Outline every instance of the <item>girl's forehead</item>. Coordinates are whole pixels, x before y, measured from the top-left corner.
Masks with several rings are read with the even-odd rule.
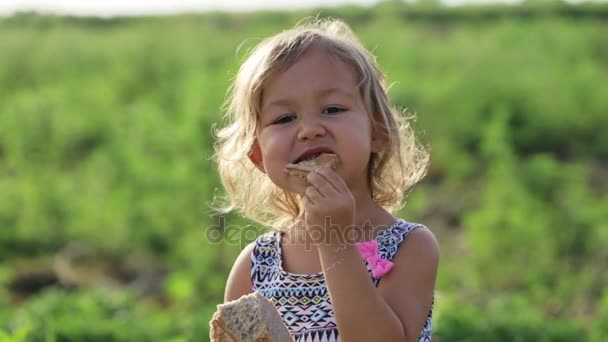
[[[356,95],[358,86],[358,75],[355,71],[355,68],[341,59],[324,51],[317,49],[306,53],[288,66],[281,68],[270,74],[262,86],[262,95],[261,102],[262,106],[268,105],[268,101],[274,101],[276,97],[294,97],[312,95],[317,95],[322,96],[334,93],[345,95]]]

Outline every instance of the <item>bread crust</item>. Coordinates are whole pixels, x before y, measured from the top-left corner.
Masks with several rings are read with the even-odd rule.
[[[224,304],[218,305],[218,309],[214,314],[210,322],[210,338],[211,342],[284,342],[293,341],[280,316],[272,303],[257,291],[252,294],[245,295],[234,301]],[[257,335],[249,339],[243,340],[240,333],[229,326],[226,321],[222,316],[221,311],[222,307],[243,305],[243,310],[252,308],[244,303],[254,297],[257,302],[257,307],[254,312],[259,312],[262,318],[261,322],[262,326],[258,330]]]
[[[258,335],[251,340],[246,341],[240,338],[239,334],[234,331],[228,327],[226,323],[220,314],[216,312],[213,317],[210,323],[210,338],[212,342],[251,342],[249,341],[258,342],[273,342],[272,338],[269,333],[267,327],[264,327]],[[278,342],[283,342],[281,341],[275,341]]]
[[[242,342],[241,338],[226,325],[226,323],[219,313],[220,312],[215,312],[210,323],[210,337],[211,341],[216,342]]]
[[[322,166],[327,165],[333,169],[337,161],[337,157],[335,154],[327,153],[322,153],[316,158],[312,160],[307,160],[294,164],[290,163],[285,167],[284,171],[291,175],[306,179],[309,172],[316,170]]]

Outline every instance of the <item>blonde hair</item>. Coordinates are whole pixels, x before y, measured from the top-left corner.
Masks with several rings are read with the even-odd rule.
[[[374,132],[385,141],[383,150],[370,156],[367,179],[372,198],[387,211],[393,213],[400,208],[405,195],[425,175],[429,160],[429,153],[418,142],[409,123],[412,117],[407,117],[389,103],[385,75],[379,70],[374,57],[363,46],[345,22],[335,19],[312,20],[266,39],[253,49],[241,66],[231,87],[226,101],[225,126],[216,132],[215,157],[222,183],[227,193],[228,202],[216,208],[221,214],[237,209],[245,217],[276,230],[286,230],[302,214],[300,198],[274,185],[266,175],[258,170],[248,158],[248,154],[254,143],[263,87],[271,76],[286,70],[298,60],[311,47],[318,47],[354,68],[359,78],[360,93],[370,116]]]

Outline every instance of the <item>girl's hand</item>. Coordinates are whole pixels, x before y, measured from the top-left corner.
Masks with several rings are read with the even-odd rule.
[[[337,246],[345,243],[348,230],[354,228],[355,216],[355,201],[351,192],[341,177],[327,166],[324,166],[316,171],[311,172],[307,175],[307,179],[310,184],[306,189],[303,198],[304,218],[307,230],[313,243],[318,247],[322,245],[331,246]]]

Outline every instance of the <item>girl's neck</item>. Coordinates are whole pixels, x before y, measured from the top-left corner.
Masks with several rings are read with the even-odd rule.
[[[374,239],[383,231],[395,222],[396,218],[378,204],[369,196],[355,196],[356,208],[354,227],[350,227],[357,230],[355,234],[351,235],[355,237],[356,241],[349,241],[352,243],[368,241]],[[299,220],[295,225],[293,233],[300,234],[305,231],[305,225],[303,221]],[[307,234],[304,234],[304,239],[308,238]]]
[[[366,201],[358,201],[355,217],[355,226],[359,229],[363,236],[361,240],[356,242],[368,241],[376,238],[378,234],[388,228],[396,219],[395,217],[370,198]]]

